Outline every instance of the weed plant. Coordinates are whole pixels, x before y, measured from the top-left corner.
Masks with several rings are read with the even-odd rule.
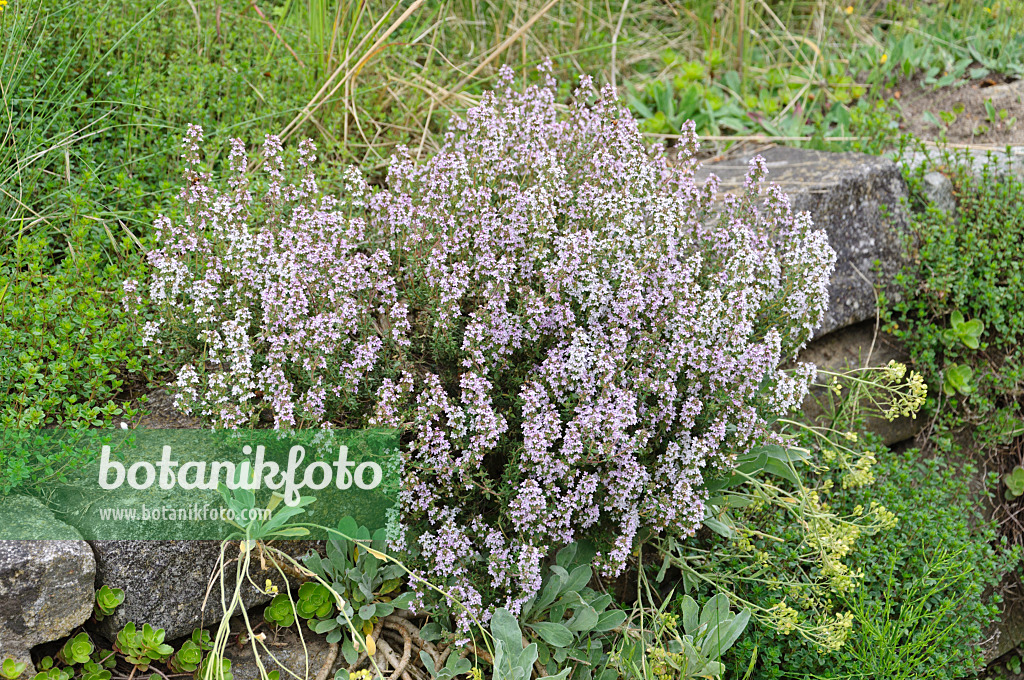
[[[759,531],[729,543],[712,536],[707,553],[711,558],[701,571],[714,574],[713,580],[732,584],[752,606],[772,611],[778,619],[754,626],[727,659],[731,664],[744,665],[756,653],[757,660],[751,678],[962,678],[983,666],[981,643],[1000,614],[1000,599],[992,590],[1020,561],[1020,550],[999,542],[993,522],[984,520],[970,490],[970,478],[977,470],[950,465],[939,459],[923,459],[917,449],[894,453],[864,438],[859,443],[872,463],[844,471],[833,451],[816,460],[821,482],[820,502],[841,517],[857,517],[880,507],[893,516],[892,526],[865,539],[848,533],[843,574],[829,578],[827,570],[802,574],[806,544],[799,525],[783,513],[766,508],[750,521]],[[841,645],[826,651],[799,634],[798,627],[822,609],[838,612],[847,625]],[[816,595],[814,589],[787,587],[786,580],[794,575],[801,579],[825,578],[829,585]],[[849,482],[867,474],[871,474],[872,483]],[[757,563],[772,567],[757,578]],[[697,581],[698,592],[707,593],[704,585]]]
[[[1024,432],[1024,304],[1020,295],[1024,278],[1024,181],[999,169],[1005,161],[994,156],[981,163],[976,177],[973,162],[949,153],[942,165],[951,173],[957,199],[956,213],[949,214],[924,204],[920,187],[925,166],[910,176],[919,202],[913,218],[914,260],[897,278],[901,296],[889,305],[888,330],[905,341],[916,365],[930,378],[933,388],[927,409],[937,422],[933,442],[943,452],[957,451],[967,433],[974,438],[973,448],[980,451],[1002,447]]]

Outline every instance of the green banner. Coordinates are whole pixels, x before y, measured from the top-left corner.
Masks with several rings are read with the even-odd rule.
[[[68,538],[68,526],[87,540],[129,540],[222,539],[248,530],[251,536],[274,529],[274,539],[327,538],[326,528],[335,528],[345,516],[372,530],[386,526],[395,516],[400,464],[397,436],[394,430],[198,430],[125,430],[8,431],[0,434],[0,456],[29,445],[34,459],[60,461],[49,483],[32,488],[33,502],[23,494],[0,497],[0,540],[52,540]],[[56,521],[41,521],[39,502],[51,513]],[[304,526],[310,533],[282,528]]]

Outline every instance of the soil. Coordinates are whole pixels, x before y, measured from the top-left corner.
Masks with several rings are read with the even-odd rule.
[[[147,394],[148,400],[144,403],[138,401],[133,405],[144,410],[145,414],[130,423],[131,428],[139,427],[147,429],[198,429],[202,427],[202,423],[196,418],[183,414],[175,408],[172,397],[168,393],[166,389],[158,389]]]
[[[954,144],[1001,147],[1009,145],[1024,145],[1024,80],[1012,81],[1002,76],[994,75],[985,79],[939,89],[923,84],[919,78],[907,81],[885,94],[886,98],[897,102],[902,114],[900,130],[925,140],[937,140],[944,131],[947,142]],[[986,106],[986,102],[991,102],[995,120]],[[939,126],[927,118],[927,113],[939,122]],[[949,122],[943,119],[943,115],[956,118]]]

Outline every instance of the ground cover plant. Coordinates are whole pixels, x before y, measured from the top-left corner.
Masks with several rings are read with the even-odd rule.
[[[183,409],[222,427],[250,424],[269,408],[276,427],[375,424],[406,429],[403,536],[393,544],[414,554],[431,580],[441,582],[461,603],[453,612],[460,628],[486,616],[495,601],[515,613],[540,588],[543,555],[586,532],[602,537],[595,564],[606,577],[621,573],[641,525],[689,535],[704,518],[703,478],[729,466],[736,453],[772,439],[767,419],[800,403],[813,369],[779,372],[779,364],[804,344],[823,313],[834,254],[807,216],[794,214],[776,187],[760,188],[764,165],[752,163],[746,194],[727,201],[722,217],[711,224],[714,183],[699,188],[688,165],[672,166],[644,146],[636,124],[606,91],[593,98],[585,77],[567,114],[555,108],[553,82],[516,91],[510,74],[454,127],[441,151],[422,166],[398,156],[384,191],[371,191],[355,173],[343,196],[320,198],[312,171],[312,144],[300,147],[298,180],[286,184],[278,140],[269,136],[264,146],[266,183],[256,195],[244,175],[247,160],[240,142],[234,143],[229,191],[217,192],[199,165],[200,130],[192,130],[186,143],[187,175],[182,197],[193,212],[177,223],[161,217],[149,282],[127,281],[125,290],[158,311],[144,333],[148,342],[192,343],[193,351],[176,375],[176,398]]]
[[[935,388],[928,408],[936,417],[936,444],[946,452],[960,447],[956,434],[969,430],[979,449],[1005,447],[1024,432],[1021,391],[1024,380],[1024,356],[1020,347],[1024,334],[1024,317],[1019,294],[1022,284],[1020,199],[1024,186],[1019,179],[1002,171],[998,154],[980,162],[977,176],[974,162],[948,151],[943,162],[956,185],[957,204],[955,214],[927,208],[916,215],[914,236],[917,259],[897,281],[902,285],[901,298],[891,306],[889,329],[907,342],[916,362],[926,370]],[[925,164],[910,177],[918,183],[929,165]]]

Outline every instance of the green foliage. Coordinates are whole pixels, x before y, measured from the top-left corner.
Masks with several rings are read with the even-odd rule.
[[[863,678],[885,677],[893,680],[943,678],[951,677],[943,664],[946,660],[943,654],[956,637],[950,634],[950,622],[958,618],[957,609],[967,603],[977,593],[964,569],[964,555],[950,553],[940,545],[921,558],[921,572],[909,575],[897,572],[894,555],[889,561],[887,575],[880,593],[870,593],[864,589],[857,591],[851,606],[858,624],[858,633],[852,636],[843,650],[844,656],[854,659]]]
[[[241,488],[231,490],[223,482],[219,486],[219,491],[228,510],[232,511],[237,518],[246,518],[246,524],[242,525],[234,521],[230,521],[238,530],[232,537],[247,539],[251,545],[258,541],[291,538],[297,538],[308,535],[308,529],[298,526],[288,526],[289,522],[306,513],[305,507],[316,501],[314,497],[300,497],[295,505],[282,504],[283,497],[278,494],[273,494],[265,512],[257,512],[256,497],[251,491]]]
[[[212,646],[209,632],[203,629],[195,629],[189,639],[185,641],[177,652],[168,660],[168,668],[174,673],[193,673],[202,665],[204,652],[212,650]]]
[[[420,650],[420,659],[433,680],[454,680],[456,677],[465,675],[470,672],[472,668],[472,664],[468,659],[456,654],[449,654],[443,667],[437,668],[431,656],[424,651]]]
[[[522,628],[525,639],[537,648],[537,661],[549,676],[565,670],[573,680],[590,680],[599,669],[607,665],[610,640],[627,619],[627,613],[615,607],[612,596],[588,587],[594,573],[591,564],[594,550],[580,543],[572,543],[560,550],[542,580],[540,592],[523,604],[517,622]],[[440,619],[424,625],[420,632],[423,640],[453,639],[453,634],[442,627]],[[446,666],[436,669],[435,677],[443,680],[452,675],[462,674],[462,663],[450,660]]]
[[[284,628],[289,627],[295,623],[296,610],[287,594],[283,593],[278,593],[264,611],[264,619],[268,622]]]
[[[58,659],[63,663],[67,665],[83,664],[89,662],[94,649],[94,647],[87,633],[83,632],[67,640],[58,654]]]
[[[208,655],[194,677],[213,680],[235,680],[231,670],[231,660],[222,658],[217,660],[214,655]]]
[[[70,680],[74,674],[73,668],[60,668],[54,665],[54,659],[48,656],[42,659],[37,666],[40,672],[33,676],[33,680]]]
[[[629,677],[682,678],[719,678],[725,676],[726,668],[721,659],[743,633],[750,619],[750,611],[744,610],[737,614],[731,612],[729,597],[720,592],[708,600],[702,609],[695,600],[686,595],[678,600],[679,614],[666,613],[667,602],[647,621],[641,620],[638,628],[628,629],[612,655],[612,664],[622,675]]]
[[[494,645],[492,680],[530,680],[533,674],[534,663],[538,660],[538,643],[524,644],[522,631],[516,618],[507,609],[501,608],[494,612],[490,622],[490,631]],[[559,672],[548,676],[554,680],[565,680],[569,675],[571,668],[565,668]]]
[[[73,676],[73,669],[52,667],[48,669],[40,672],[34,676],[33,680],[70,680]]]
[[[97,669],[115,669],[117,661],[115,652],[112,650],[97,648],[94,652],[92,658],[92,662],[96,665]]]
[[[769,71],[759,80],[757,89],[744,84],[743,76],[736,69],[717,72],[718,62],[714,53],[706,55],[707,62],[685,61],[672,49],[663,54],[660,72],[668,75],[634,87],[628,98],[629,106],[642,121],[645,131],[657,135],[679,135],[684,121],[693,120],[699,135],[745,135],[760,134],[785,137],[816,137],[816,145],[822,144],[830,137],[845,137],[849,135],[853,117],[847,104],[865,92],[843,69],[830,70],[827,84],[835,96],[836,103],[808,110],[803,106],[796,106],[807,90],[801,88],[798,79],[781,71]]]
[[[540,593],[524,603],[519,619],[524,622],[527,638],[538,646],[538,661],[545,667],[548,674],[553,675],[560,669],[567,669],[575,680],[590,678],[592,671],[607,661],[607,634],[623,624],[627,617],[626,613],[614,607],[611,595],[599,592],[589,587],[594,572],[589,562],[592,555],[580,543],[573,543],[560,550],[542,583]]]
[[[981,336],[984,331],[984,324],[979,319],[973,319],[966,322],[960,310],[953,310],[950,320],[951,327],[944,332],[943,336],[946,341],[952,344],[957,341],[961,342],[970,349],[975,350],[979,349]]]
[[[1024,495],[1024,469],[1020,466],[1016,466],[1012,471],[1004,476],[1004,481],[1006,485],[1005,498],[1009,501]]]
[[[329,589],[320,583],[310,581],[302,584],[299,590],[296,605],[296,613],[303,619],[314,619],[326,617],[332,612],[334,606],[333,597]]]
[[[917,449],[895,454],[875,446],[874,484],[842,490],[841,477],[835,469],[825,471],[834,484],[828,503],[840,515],[856,515],[879,503],[899,518],[895,527],[877,534],[872,540],[852,543],[846,560],[852,579],[848,587],[833,592],[852,616],[843,646],[828,654],[781,626],[756,625],[730,652],[729,662],[742,665],[757,650],[758,661],[752,679],[815,677],[827,678],[910,677],[957,679],[977,669],[982,662],[979,642],[988,626],[999,617],[999,597],[987,593],[1020,559],[1020,550],[998,545],[993,524],[982,519],[970,491],[971,467],[951,466],[938,459],[922,459]],[[762,583],[742,587],[742,596],[759,608],[775,606],[779,596],[771,586],[777,575],[764,574]],[[790,521],[781,515],[773,523],[767,516],[759,526],[764,535],[787,539]],[[788,597],[796,621],[807,605],[800,590]],[[755,551],[778,552],[784,545],[752,536]],[[738,572],[746,566],[737,562],[716,562],[714,569]],[[861,670],[869,662],[870,673]]]
[[[13,658],[5,658],[0,666],[0,678],[7,680],[17,680],[27,668],[28,664],[23,662],[19,663],[15,662]]]
[[[128,663],[132,664],[140,671],[146,671],[153,662],[165,662],[175,651],[171,646],[164,643],[165,633],[164,629],[153,629],[149,624],[145,624],[139,631],[134,622],[129,622],[118,633],[114,642],[114,649],[122,655]]]
[[[112,673],[109,669],[94,661],[89,661],[84,664],[81,670],[81,680],[111,680]]]
[[[1024,298],[1020,295],[1024,282],[1024,181],[1000,171],[995,155],[980,164],[977,178],[970,160],[949,151],[936,161],[951,172],[958,204],[954,215],[929,208],[920,183],[929,166],[923,165],[909,176],[913,201],[913,234],[916,257],[897,278],[899,296],[886,306],[886,329],[904,341],[916,367],[937,385],[945,399],[929,399],[927,411],[936,416],[935,443],[942,451],[952,451],[955,431],[970,427],[979,448],[1002,446],[1024,430]]]
[[[969,366],[965,364],[951,364],[945,371],[942,389],[946,396],[951,397],[957,394],[968,396],[975,391],[975,387],[972,381],[974,374],[973,369]]]
[[[352,517],[346,517],[339,522],[337,531],[327,543],[325,558],[315,553],[306,558],[305,565],[320,578],[331,585],[331,589],[340,596],[343,606],[339,609],[332,592],[319,583],[307,582],[300,587],[296,610],[299,616],[308,620],[308,626],[317,633],[326,634],[329,643],[342,642],[342,653],[351,664],[358,655],[355,635],[364,638],[370,634],[378,620],[392,614],[395,610],[408,607],[413,594],[407,593],[396,597],[406,572],[400,564],[386,558],[386,532],[382,528],[371,535],[367,528],[358,525]]]
[[[111,259],[85,220],[77,223],[62,253],[52,251],[56,244],[46,238],[20,238],[9,248],[0,244],[0,351],[12,360],[0,363],[0,424],[5,428],[36,428],[50,424],[69,428],[109,425],[114,416],[132,417],[127,405],[115,401],[125,388],[124,374],[143,370],[144,365],[138,354],[141,348],[141,330],[121,307],[120,281],[142,271],[131,255]],[[126,250],[135,250],[129,242],[121,242]]]
[[[111,589],[108,585],[104,585],[96,593],[96,600],[94,608],[94,615],[97,621],[101,621],[107,616],[111,615],[115,609],[123,603],[125,598],[125,594],[123,590],[118,588]]]

